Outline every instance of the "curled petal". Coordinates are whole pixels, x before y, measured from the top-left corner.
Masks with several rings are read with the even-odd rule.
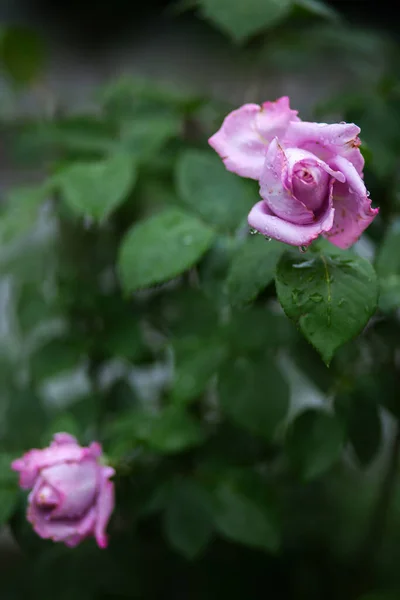
[[[293,147],[302,148],[308,150],[324,161],[327,161],[334,156],[338,155],[344,157],[352,163],[359,174],[361,174],[364,166],[364,160],[359,148],[361,142],[358,136],[360,132],[360,128],[356,125],[352,123],[347,123],[329,124],[300,121],[298,122],[291,122],[287,129],[283,142],[288,147]]]
[[[50,539],[56,542],[63,542],[70,546],[75,546],[83,539],[93,533],[95,523],[96,513],[95,508],[90,508],[88,512],[80,519],[76,521],[65,519],[49,519],[47,513],[43,511],[34,503],[28,504],[27,519],[32,525],[34,530],[42,539]]]
[[[294,197],[291,189],[290,182],[289,162],[283,149],[276,138],[270,143],[260,179],[260,194],[273,214],[292,223],[303,224],[312,222],[314,215],[305,205]]]
[[[101,445],[94,441],[89,447],[81,447],[73,436],[65,433],[57,433],[54,437],[52,442],[49,447],[42,449],[32,449],[20,458],[13,461],[10,468],[20,473],[19,483],[22,489],[31,489],[40,470],[46,467],[65,462],[78,462],[82,460],[86,457],[98,458],[102,452]]]
[[[75,518],[85,513],[93,502],[96,496],[101,467],[90,459],[86,459],[79,463],[65,463],[56,465],[46,468],[41,471],[41,477],[48,485],[55,489],[60,497],[60,501],[51,514],[51,518]]]
[[[324,235],[333,243],[340,248],[346,249],[356,242],[363,232],[371,223],[380,210],[372,208],[364,183],[354,166],[349,161],[342,157],[337,157],[333,162],[336,167],[340,169],[346,178],[346,183],[335,183],[333,190],[333,201],[335,209],[335,215],[332,229]]]
[[[268,145],[274,137],[284,136],[289,122],[298,120],[297,111],[291,110],[288,97],[283,97],[274,102],[266,102],[261,106],[254,104],[246,104],[229,114],[225,119],[221,127],[209,140],[209,144],[221,157],[227,169],[244,177],[259,179],[262,169]]]
[[[114,493],[114,483],[108,480],[115,472],[112,468],[108,467],[102,474],[102,480],[97,503],[97,510],[95,530],[95,536],[97,543],[100,548],[106,548],[108,543],[106,528],[114,507],[115,502]]]
[[[55,434],[54,433],[53,440],[50,445],[52,446],[56,445],[67,444],[77,444],[77,439],[73,436],[69,434],[64,432],[60,432]]]
[[[333,180],[331,180],[330,186],[329,203],[327,209],[321,217],[316,221],[310,224],[303,225],[291,223],[278,217],[273,214],[264,201],[258,202],[252,209],[249,214],[248,219],[249,225],[264,235],[287,244],[297,246],[307,246],[322,233],[329,231],[333,225],[334,213],[335,212],[332,206],[332,194]]]
[[[310,159],[304,159],[296,164],[292,172],[292,188],[294,196],[310,210],[318,214],[320,210],[323,206],[327,196],[327,192],[329,184],[329,174],[324,170],[314,161]]]

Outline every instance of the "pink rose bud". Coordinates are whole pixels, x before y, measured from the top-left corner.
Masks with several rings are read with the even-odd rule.
[[[321,234],[340,248],[347,248],[355,242],[378,214],[379,210],[371,208],[371,202],[363,181],[364,160],[359,149],[360,143],[358,136],[360,130],[356,125],[347,123],[333,124],[303,122],[297,116],[297,112],[290,109],[288,97],[283,97],[274,102],[266,102],[261,107],[255,104],[247,104],[229,114],[225,119],[219,131],[210,138],[209,143],[222,158],[227,169],[239,175],[259,180],[261,200],[253,207],[248,217],[249,225],[268,237],[296,246],[307,246]]]
[[[106,528],[114,506],[114,484],[109,480],[114,474],[114,469],[100,463],[103,448],[96,442],[91,443],[89,447],[81,447],[73,436],[66,433],[56,433],[49,447],[42,449],[33,449],[12,463],[12,469],[20,473],[19,485],[22,489],[31,489],[28,499],[27,519],[32,524],[35,531],[40,537],[58,542],[63,542],[70,547],[77,546],[85,537],[94,536],[100,548],[105,548],[107,544]]]

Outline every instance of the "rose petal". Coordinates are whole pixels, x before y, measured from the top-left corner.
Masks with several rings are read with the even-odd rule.
[[[100,467],[91,459],[86,459],[79,463],[65,463],[56,465],[42,469],[41,474],[42,479],[56,490],[60,497],[60,501],[57,507],[51,512],[51,518],[74,518],[85,513],[94,501],[97,492]]]
[[[331,180],[328,208],[324,214],[315,222],[311,224],[301,225],[288,222],[272,214],[268,207],[264,201],[259,202],[253,207],[248,216],[249,225],[257,230],[264,235],[287,244],[297,246],[307,246],[322,233],[330,230],[333,224],[334,214],[334,210],[332,207],[332,192],[333,180]]]
[[[324,235],[333,243],[339,247],[344,249],[349,247],[356,242],[364,230],[368,227],[379,212],[379,208],[373,209],[363,181],[355,168],[349,161],[342,157],[337,157],[333,162],[336,167],[340,169],[346,178],[346,183],[335,183],[333,190],[333,201],[335,209],[335,215],[332,229]]]
[[[57,519],[53,520],[49,519],[45,512],[39,509],[35,503],[28,505],[27,518],[32,525],[34,530],[42,539],[51,539],[55,542],[64,542],[70,546],[76,545],[84,538],[92,534],[95,522],[96,511],[93,507],[80,519],[76,521],[64,519]]]
[[[313,212],[308,209],[305,205],[294,197],[291,191],[288,160],[276,137],[269,146],[260,179],[260,194],[274,215],[293,223],[302,224],[313,222],[314,217]]]
[[[327,124],[302,121],[296,122],[292,121],[289,125],[283,140],[284,146],[302,148],[308,150],[324,161],[327,161],[334,156],[338,155],[346,158],[353,164],[357,171],[361,174],[364,166],[364,159],[359,149],[360,141],[358,137],[361,128],[352,123]]]
[[[296,163],[292,171],[292,188],[294,196],[310,210],[316,213],[320,210],[326,200],[329,183],[329,175],[317,162],[312,159],[305,159]]]
[[[284,135],[290,121],[298,121],[297,112],[290,109],[288,97],[283,97],[274,102],[265,102],[261,107],[256,104],[246,104],[229,114],[225,119],[221,127],[209,140],[209,144],[222,158],[227,169],[245,177],[259,179],[262,169],[268,144],[276,136],[280,137]]]
[[[77,444],[77,439],[73,436],[69,434],[64,432],[59,432],[61,433],[57,433],[53,436],[53,440],[50,445],[51,446],[63,444]]]
[[[95,536],[97,543],[100,548],[106,548],[108,544],[106,529],[109,520],[114,508],[115,499],[114,496],[114,483],[107,479],[114,474],[114,470],[109,467],[105,467],[102,473],[102,481],[97,503],[97,513],[95,529]]]
[[[102,451],[100,444],[93,442],[88,448],[80,447],[73,436],[69,436],[69,434],[62,433],[60,434],[55,434],[53,441],[48,448],[40,449],[32,449],[20,458],[13,461],[10,468],[20,473],[19,484],[23,489],[28,489],[32,487],[39,472],[43,468],[67,461],[78,462],[87,457],[91,457],[95,458],[101,455]]]

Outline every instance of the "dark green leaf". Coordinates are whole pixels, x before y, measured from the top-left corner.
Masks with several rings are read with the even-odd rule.
[[[268,244],[260,234],[253,236],[249,236],[245,241],[237,250],[231,264],[226,282],[228,296],[231,303],[238,306],[246,304],[252,300],[273,281],[274,276],[277,263],[285,248],[284,244],[271,240]]]
[[[186,150],[181,156],[177,163],[176,172],[176,181],[178,193],[185,204],[211,224],[216,226],[225,231],[234,230],[245,220],[250,209],[256,198],[256,194],[251,191],[250,183],[227,171],[220,158],[210,151]]]
[[[165,453],[175,453],[199,444],[203,441],[204,434],[199,423],[178,407],[169,407],[159,413],[151,413],[137,410],[122,414],[112,423],[109,429],[109,434],[112,441],[122,453],[127,452],[140,443],[144,443],[153,449]]]
[[[339,14],[332,7],[327,5],[326,3],[319,0],[294,0],[295,5],[305,10],[307,13],[333,21],[339,21]]]
[[[69,371],[77,366],[85,356],[85,347],[84,340],[79,339],[61,338],[56,338],[39,347],[36,352],[32,355],[31,362],[31,371],[35,381],[39,381],[66,371]]]
[[[331,254],[313,253],[307,257],[288,252],[281,259],[278,265],[276,276],[276,285],[278,297],[288,317],[293,319],[305,336],[319,352],[325,362],[329,364],[335,352],[338,348],[361,332],[376,309],[378,290],[375,272],[367,260],[347,252],[331,250]]]
[[[26,85],[30,84],[37,79],[44,67],[45,55],[45,50],[41,39],[34,31],[18,26],[13,27],[7,27],[0,37],[0,64],[14,83],[18,85]]]
[[[235,359],[223,367],[219,375],[218,386],[221,406],[224,412],[239,425],[255,434],[258,434],[268,439],[273,435],[277,427],[285,417],[289,406],[289,390],[287,382],[271,358],[263,356],[254,359],[250,359],[243,357]]]
[[[91,217],[98,221],[104,220],[122,203],[133,186],[136,178],[136,172],[132,157],[128,154],[120,153],[98,162],[86,163],[76,163],[69,166],[58,173],[57,180],[64,198],[68,205],[79,214]]]
[[[4,525],[11,516],[15,508],[18,501],[18,491],[17,487],[13,488],[7,488],[0,485],[0,526]]]
[[[286,441],[286,448],[292,464],[305,480],[313,479],[328,470],[338,459],[343,448],[344,429],[342,423],[335,416],[319,410],[307,409],[298,416],[288,430]]]
[[[0,214],[0,243],[7,243],[25,234],[35,224],[38,217],[39,210],[45,200],[50,199],[53,184],[49,181],[39,184],[26,186],[16,187],[8,191],[5,197],[5,204],[3,209]]]
[[[338,396],[335,401],[335,408],[337,413],[342,416],[347,425],[348,437],[352,447],[359,462],[362,466],[368,466],[376,456],[380,448],[382,441],[382,427],[379,407],[373,399],[366,394],[361,392],[348,396]]]
[[[292,0],[219,0],[200,0],[200,6],[201,14],[229,35],[236,41],[240,42],[256,34],[275,26],[285,18],[289,13],[292,4]]]
[[[186,337],[174,341],[173,345],[175,356],[175,372],[171,392],[174,403],[185,403],[195,398],[203,392],[211,378],[217,371],[221,363],[227,355],[227,349],[223,342],[218,339],[204,339],[197,337]]]
[[[265,549],[269,551],[277,551],[280,541],[280,534],[277,521],[276,511],[264,501],[260,502],[259,498],[254,498],[250,490],[241,489],[232,483],[228,481],[220,484],[216,491],[216,499],[218,506],[215,518],[215,524],[221,534],[232,540],[252,547]]]
[[[195,264],[211,245],[214,235],[211,229],[193,216],[180,210],[171,208],[133,226],[126,235],[120,248],[118,263],[119,276],[126,292],[130,292],[169,280],[183,272]]]
[[[194,480],[184,479],[175,482],[169,489],[166,508],[163,517],[164,532],[171,546],[186,557],[192,559],[203,551],[212,537],[213,527],[213,513],[212,498],[206,490]]]
[[[379,249],[376,260],[376,270],[378,275],[382,278],[386,278],[392,275],[400,275],[400,256],[399,252],[400,240],[400,219],[395,219],[389,226],[382,244]]]
[[[121,148],[135,158],[136,163],[140,163],[153,158],[154,154],[160,150],[169,139],[179,135],[182,128],[182,119],[180,115],[171,114],[159,115],[155,114],[140,118],[127,121],[121,128],[119,144]]]
[[[265,306],[252,306],[243,310],[239,310],[231,313],[231,318],[225,327],[225,336],[233,355],[238,356],[251,353],[258,353],[268,350],[276,351],[280,347],[284,346],[288,341],[290,333],[290,325],[284,314],[275,314]]]

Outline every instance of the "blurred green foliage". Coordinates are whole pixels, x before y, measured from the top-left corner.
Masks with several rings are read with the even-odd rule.
[[[399,552],[400,508],[396,432],[398,418],[400,271],[398,213],[399,209],[400,89],[396,43],[377,33],[348,27],[338,13],[318,0],[200,0],[181,4],[227,35],[227,44],[241,42],[243,55],[290,73],[327,66],[333,57],[356,75],[354,90],[309,106],[309,118],[355,121],[362,129],[366,184],[382,212],[363,238],[370,252],[367,261],[363,244],[346,253],[320,243],[306,254],[287,252],[283,244],[247,234],[246,215],[258,196],[258,187],[227,172],[207,144],[207,137],[226,114],[219,103],[202,95],[126,78],[110,82],[97,96],[97,114],[14,117],[1,123],[8,154],[17,169],[28,164],[40,174],[31,184],[3,191],[0,219],[0,518],[20,548],[0,571],[1,600],[60,598],[69,600],[262,598],[266,595],[297,600],[387,600],[400,597]],[[72,550],[36,538],[24,516],[26,498],[9,467],[11,460],[29,448],[44,446],[56,431],[69,431],[85,443],[98,438],[116,471],[117,504],[110,526],[111,547],[100,552],[90,540]],[[15,93],[40,81],[45,53],[34,33],[4,26],[0,38],[0,64]]]

